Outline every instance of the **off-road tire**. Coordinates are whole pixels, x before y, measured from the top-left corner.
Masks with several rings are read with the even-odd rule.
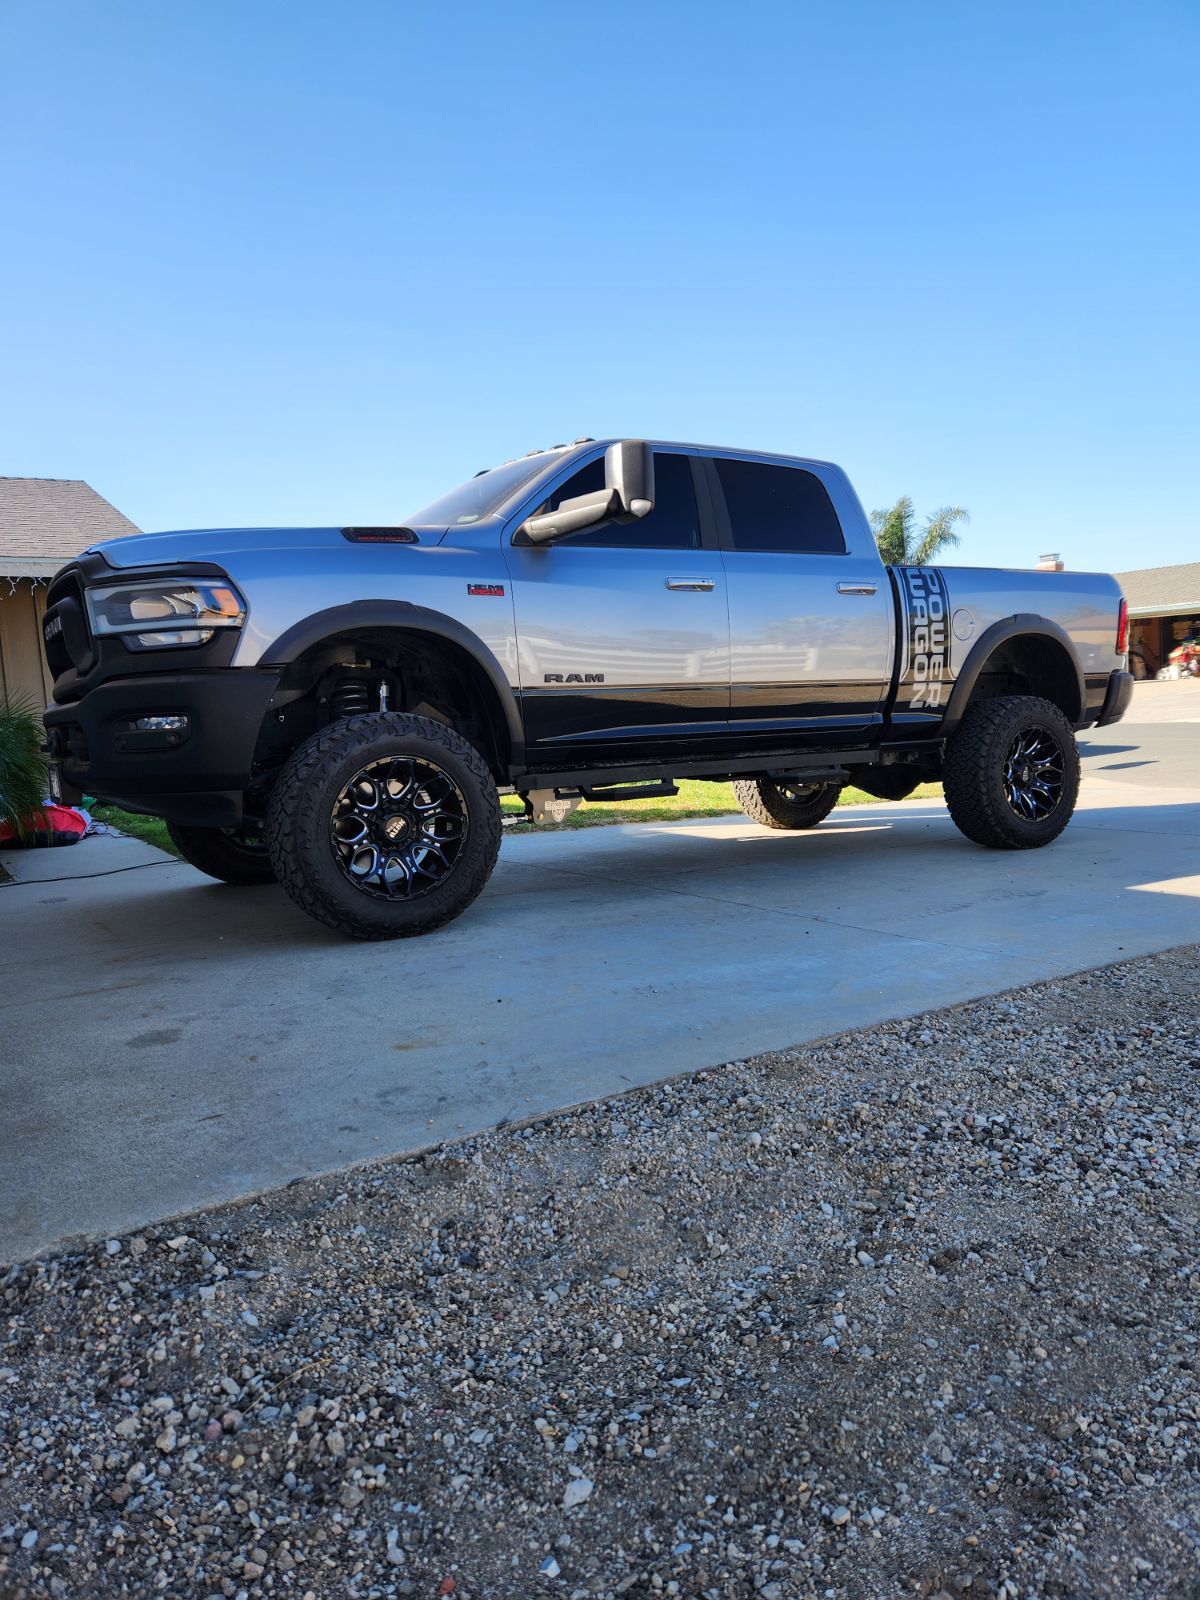
[[[842,786],[835,784],[785,785],[771,779],[742,779],[733,782],[734,796],[743,812],[755,822],[774,829],[793,830],[809,829],[820,823],[836,805]],[[785,791],[789,788],[812,789],[812,793],[801,799],[791,798]]]
[[[968,839],[987,848],[1025,849],[1043,847],[1059,836],[1073,815],[1078,795],[1081,768],[1073,729],[1062,711],[1048,700],[1030,696],[1006,696],[982,701],[970,706],[945,749],[942,776],[945,799],[953,822]],[[1062,788],[1051,812],[1037,820],[1017,814],[1006,793],[1005,762],[1014,743],[1022,734],[1042,731],[1050,735],[1062,754]]]
[[[463,912],[481,893],[495,865],[502,833],[499,800],[493,776],[478,751],[450,728],[427,718],[392,711],[343,718],[310,737],[287,760],[269,796],[266,825],[267,846],[280,884],[298,907],[326,926],[351,937],[374,940],[413,936],[435,931]],[[430,763],[450,778],[465,806],[466,827],[459,852],[447,876],[412,899],[384,899],[355,886],[342,871],[331,837],[332,819],[339,795],[360,769],[393,756]]]
[[[231,885],[246,886],[273,883],[276,877],[261,829],[223,829],[211,827],[186,826],[169,822],[166,827],[170,837],[183,859],[203,873]]]

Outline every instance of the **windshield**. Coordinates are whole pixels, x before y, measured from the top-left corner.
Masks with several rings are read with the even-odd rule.
[[[483,472],[406,517],[405,523],[430,526],[462,526],[472,524],[493,513],[518,490],[534,481],[536,477],[561,463],[564,451],[544,451]]]

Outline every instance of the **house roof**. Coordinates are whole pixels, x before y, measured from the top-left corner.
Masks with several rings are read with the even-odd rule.
[[[1151,615],[1200,611],[1200,562],[1121,572],[1115,575],[1132,615]]]
[[[139,533],[139,528],[82,480],[0,477],[0,577],[48,577],[96,541]]]

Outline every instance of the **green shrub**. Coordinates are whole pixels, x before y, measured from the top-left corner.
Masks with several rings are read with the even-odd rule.
[[[47,788],[47,766],[41,751],[43,733],[38,714],[31,703],[9,700],[0,705],[0,824],[9,823],[22,838],[40,821]]]

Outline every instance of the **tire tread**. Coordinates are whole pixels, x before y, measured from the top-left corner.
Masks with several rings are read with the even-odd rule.
[[[1061,709],[1045,698],[1030,696],[1003,696],[981,701],[969,707],[947,747],[943,760],[942,781],[947,808],[957,828],[971,841],[987,848],[1008,849],[1040,848],[1061,834],[1073,814],[1079,779],[1079,760],[1072,729]],[[1071,788],[1070,803],[1047,820],[1051,824],[1036,834],[1021,830],[1021,825],[988,778],[994,762],[1004,759],[999,747],[1008,733],[1017,709],[1051,723],[1058,730],[1064,755],[1064,776]]]
[[[167,832],[183,859],[198,870],[208,876],[231,885],[241,887],[274,883],[276,874],[268,854],[240,853],[221,829],[178,824],[167,821]]]
[[[732,786],[738,805],[749,818],[759,824],[776,830],[799,831],[814,827],[827,816],[837,803],[841,788],[835,784],[822,785],[819,793],[804,805],[798,806],[781,795],[770,779],[735,779]]]
[[[267,809],[266,834],[268,850],[280,884],[296,905],[317,921],[349,937],[373,939],[415,936],[436,930],[457,917],[482,891],[496,863],[503,828],[492,774],[479,752],[450,727],[433,719],[397,712],[378,712],[337,720],[302,743],[285,762],[272,790]],[[418,925],[384,930],[376,920],[346,910],[315,891],[303,860],[303,840],[310,831],[318,838],[324,823],[311,815],[317,802],[313,777],[325,765],[345,759],[367,737],[388,731],[400,738],[417,736],[438,746],[465,764],[493,804],[481,807],[482,815],[471,819],[483,836],[483,857],[474,874],[463,882],[463,894],[440,912],[428,916]]]

